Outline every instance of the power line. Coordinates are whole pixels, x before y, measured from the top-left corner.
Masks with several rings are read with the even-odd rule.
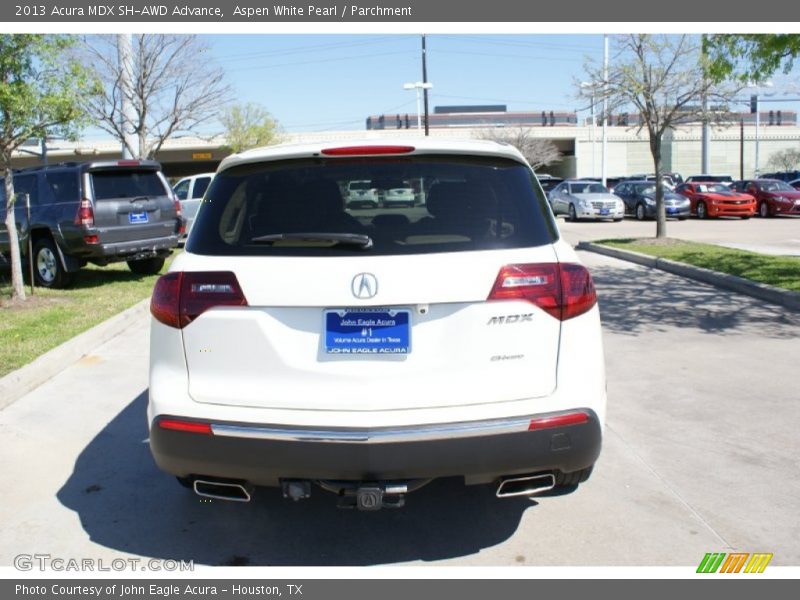
[[[385,36],[380,38],[357,41],[302,46],[281,50],[267,50],[236,54],[220,55],[216,57],[219,62],[238,62],[265,57],[282,56],[342,48],[347,48],[391,42],[402,41],[406,41],[411,38],[404,36]]]
[[[314,64],[318,64],[349,60],[366,60],[378,57],[410,54],[406,51],[395,51],[391,52],[374,53],[359,55],[355,55],[322,59],[265,65],[261,64],[256,66],[228,69],[229,72],[249,71],[294,66],[298,66]]]
[[[542,42],[538,42],[509,39],[500,40],[495,38],[486,38],[481,36],[467,35],[460,36],[438,35],[433,39],[444,39],[460,41],[465,40],[474,42],[494,45],[518,47],[547,48],[570,52],[593,52],[597,50],[596,46],[583,45],[561,44]]]

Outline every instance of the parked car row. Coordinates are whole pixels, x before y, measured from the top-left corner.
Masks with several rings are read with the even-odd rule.
[[[720,217],[738,217],[744,219],[757,215],[765,218],[780,215],[800,215],[800,190],[780,180],[764,179],[733,181],[726,175],[702,175],[688,177],[685,182],[678,185],[672,191],[665,183],[663,193],[666,216],[682,220],[694,214],[700,219]],[[560,182],[547,193],[554,215],[565,214],[569,220],[590,219],[612,219],[618,222],[625,215],[634,215],[639,221],[656,217],[656,186],[654,180],[621,180],[612,190],[589,179],[571,179]]]

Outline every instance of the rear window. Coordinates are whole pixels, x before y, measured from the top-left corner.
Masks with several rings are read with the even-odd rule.
[[[362,159],[308,159],[240,165],[217,174],[208,190],[186,249],[193,253],[212,255],[250,255],[333,256],[361,253],[387,255],[529,247],[551,243],[557,239],[556,225],[528,167],[507,159],[434,156],[417,156],[400,158]],[[403,183],[414,192],[414,206],[399,207],[383,198],[392,187],[376,187],[377,207],[348,202],[348,192],[366,185]]]
[[[167,194],[164,186],[156,171],[150,170],[123,170],[117,171],[109,170],[91,172],[92,182],[95,200],[100,200],[154,196],[163,196]]]

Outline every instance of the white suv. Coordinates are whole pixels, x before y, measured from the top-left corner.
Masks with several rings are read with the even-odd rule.
[[[149,403],[150,445],[157,464],[202,496],[248,501],[255,486],[281,487],[285,497],[298,500],[309,496],[313,483],[338,494],[342,506],[370,509],[403,505],[405,495],[437,477],[462,476],[467,484],[496,484],[498,497],[534,494],[561,485],[574,486],[587,478],[599,454],[606,399],[600,321],[592,279],[569,245],[563,241],[532,170],[513,147],[485,141],[440,141],[426,138],[388,145],[371,141],[348,146],[304,145],[270,147],[232,156],[222,162],[185,250],[157,283],[153,293]],[[354,181],[400,179],[420,190],[421,205],[350,213],[342,193]]]

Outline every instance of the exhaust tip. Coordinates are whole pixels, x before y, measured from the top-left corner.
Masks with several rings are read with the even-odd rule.
[[[551,473],[541,473],[537,474],[502,478],[497,488],[496,495],[499,498],[504,498],[522,496],[530,496],[539,493],[551,490],[555,487],[555,476]]]
[[[201,497],[238,502],[250,502],[252,495],[252,487],[246,484],[225,482],[212,480],[196,479],[193,483],[194,492]]]

